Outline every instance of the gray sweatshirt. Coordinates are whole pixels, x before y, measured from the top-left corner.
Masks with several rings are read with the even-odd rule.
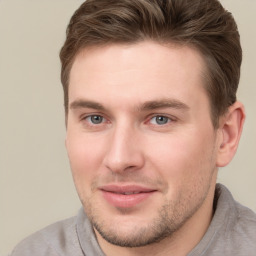
[[[200,243],[186,256],[256,256],[256,214],[249,209],[241,205],[234,200],[230,192],[223,185],[217,184],[215,196],[215,205],[216,209],[211,223]],[[11,256],[105,256],[97,242],[92,226],[81,208],[77,216],[51,225],[23,240],[13,251]]]

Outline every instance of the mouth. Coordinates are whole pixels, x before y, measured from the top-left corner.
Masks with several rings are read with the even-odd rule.
[[[134,207],[138,205],[147,200],[157,192],[157,190],[140,186],[134,185],[127,185],[123,186],[115,185],[108,185],[100,187],[100,192],[101,190],[104,199],[111,205],[118,208],[129,208]]]
[[[117,193],[119,192],[113,192],[113,193],[126,195],[137,194],[141,193],[143,192],[138,192],[134,191],[132,192],[123,192]],[[111,192],[110,190],[109,192]]]

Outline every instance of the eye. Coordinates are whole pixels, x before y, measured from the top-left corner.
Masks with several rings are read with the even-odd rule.
[[[105,118],[101,117],[103,116],[97,115],[91,115],[89,116],[88,116],[84,119],[86,120],[90,123],[95,125],[100,124],[104,122],[105,122]]]
[[[156,125],[164,125],[170,122],[171,120],[170,118],[165,116],[157,115],[150,119],[150,123]]]

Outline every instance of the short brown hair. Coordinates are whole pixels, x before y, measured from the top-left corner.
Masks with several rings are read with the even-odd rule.
[[[60,57],[62,65],[61,74],[61,79],[64,91],[64,101],[66,114],[68,111],[68,97],[69,75],[71,68],[75,58],[80,51],[89,46],[96,46],[114,43],[136,43],[147,39],[162,43],[172,43],[185,44],[196,48],[203,55],[206,62],[207,76],[205,88],[210,99],[212,119],[214,127],[218,126],[218,118],[225,113],[229,106],[233,104],[236,100],[236,93],[240,76],[240,69],[242,58],[242,53],[239,35],[236,24],[231,14],[224,9],[218,0],[86,0],[73,15],[67,28],[67,37],[60,53]]]

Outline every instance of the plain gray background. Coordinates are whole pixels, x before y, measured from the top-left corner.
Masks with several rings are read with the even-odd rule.
[[[55,221],[75,215],[80,206],[73,183],[64,146],[65,134],[63,100],[63,94],[59,78],[60,68],[58,54],[64,40],[66,26],[73,12],[83,2],[76,0],[0,0],[0,208],[0,256],[4,255],[11,251],[14,245],[27,235]],[[256,0],[222,0],[223,5],[234,14],[239,27],[244,54],[242,73],[238,98],[245,104],[247,115],[244,131],[236,157],[229,166],[220,170],[218,181],[228,186],[237,200],[256,211],[256,120],[255,116],[256,108],[256,55],[255,51],[256,41]]]

